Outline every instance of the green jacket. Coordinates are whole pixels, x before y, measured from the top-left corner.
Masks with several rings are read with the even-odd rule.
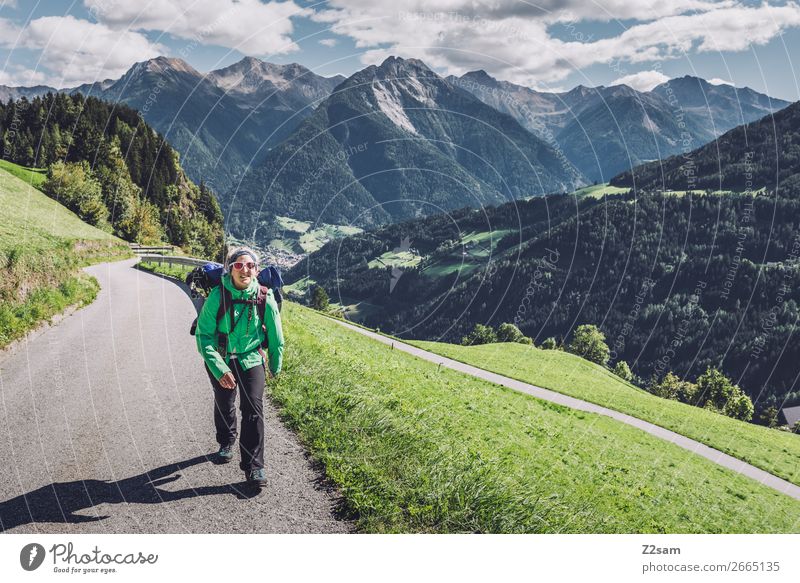
[[[214,376],[218,380],[229,371],[230,354],[236,354],[241,366],[245,370],[265,363],[258,349],[264,338],[264,332],[258,320],[258,310],[253,306],[236,304],[233,309],[236,328],[231,332],[230,309],[220,321],[219,332],[228,333],[228,355],[224,359],[217,349],[217,315],[221,299],[221,289],[218,285],[210,293],[199,315],[196,332],[198,350]],[[268,340],[268,352],[269,370],[276,376],[281,370],[284,344],[280,315],[271,288],[267,296],[264,323]],[[221,283],[231,293],[232,299],[256,299],[259,285],[254,277],[247,289],[239,290],[234,286],[229,274],[224,274]]]

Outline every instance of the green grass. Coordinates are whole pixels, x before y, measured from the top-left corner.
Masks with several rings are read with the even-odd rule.
[[[3,269],[3,276],[0,280],[0,348],[22,337],[42,321],[48,320],[71,305],[82,306],[92,302],[98,290],[96,281],[79,271],[80,267],[94,263],[132,256],[124,241],[82,222],[75,214],[31,186],[24,174],[33,172],[5,161],[0,170],[0,245],[0,265]]]
[[[511,229],[501,229],[492,231],[472,232],[465,235],[461,238],[461,242],[468,245],[476,245],[485,247],[485,252],[489,253],[489,246],[493,250],[502,238],[508,234],[516,232]]]
[[[42,322],[50,320],[70,306],[79,308],[90,304],[95,298],[100,288],[95,278],[89,276],[83,273],[68,277],[58,285],[38,287],[26,296],[26,300],[22,303],[10,302],[0,304],[0,347],[4,347],[11,342],[22,337]]]
[[[607,183],[600,183],[602,184],[592,185],[576,190],[572,194],[579,197],[590,197],[599,198],[605,195],[610,195],[624,193],[631,189],[628,187],[620,187],[612,186]],[[685,196],[688,192],[695,196],[700,196],[705,195],[705,190],[698,191],[674,190],[670,190],[665,193],[676,196]],[[712,194],[743,194],[742,192],[726,190],[715,190]],[[766,191],[765,186],[750,192],[755,195],[762,194]]]
[[[303,295],[307,293],[312,286],[316,284],[316,281],[306,276],[291,284],[284,286],[283,290],[287,293],[295,293],[299,295]]]
[[[503,237],[516,231],[509,229],[468,233],[460,238],[465,247],[459,246],[452,252],[437,257],[435,261],[425,263],[420,273],[432,279],[439,279],[458,272],[459,277],[467,277],[475,271],[485,267],[487,261],[495,252],[497,245]],[[498,258],[508,253],[508,249],[502,254],[494,257]]]
[[[84,222],[75,214],[7,170],[0,170],[0,233],[0,250],[17,245],[21,245],[45,248],[53,246],[56,241],[70,240],[101,241],[120,243],[121,240]]]
[[[268,383],[268,390],[281,407],[281,415],[295,429],[343,494],[346,506],[365,532],[544,532],[548,533],[705,532],[800,532],[800,502],[652,436],[603,416],[574,411],[425,362],[345,329],[324,316],[287,301],[282,313],[286,342],[283,374]]]
[[[344,225],[335,225],[322,223],[314,227],[312,223],[281,216],[277,216],[275,220],[278,226],[285,231],[283,239],[274,239],[269,242],[271,246],[297,253],[311,253],[319,249],[331,240],[363,232],[361,228]]]
[[[318,227],[307,231],[299,236],[299,245],[304,253],[311,253],[318,250],[328,242],[332,240],[363,232],[360,228],[342,225],[333,225],[323,224]]]
[[[294,219],[287,217],[277,216],[276,221],[281,228],[301,234],[306,232],[311,227],[311,223]]]
[[[553,350],[544,350],[519,344],[503,343],[467,347],[437,342],[411,341],[410,343],[435,353],[500,374],[607,407],[653,423],[694,439],[800,486],[800,436],[732,419],[710,411],[655,396],[622,380],[607,369],[572,354]]]
[[[355,301],[348,298],[342,298],[344,303],[334,302],[330,302],[330,310],[335,313],[337,312],[348,320],[363,320],[370,316],[377,314],[385,308],[365,301]]]
[[[7,171],[14,176],[35,187],[39,187],[46,179],[47,175],[47,170],[43,168],[31,168],[18,165],[8,161],[0,159],[0,169]]]
[[[189,272],[193,270],[194,266],[174,265],[162,264],[154,262],[147,262],[143,261],[138,264],[139,268],[144,270],[169,276],[184,282]]]
[[[455,260],[449,261],[441,261],[430,264],[423,269],[421,273],[426,276],[435,279],[443,278],[453,273],[458,272],[460,277],[465,278],[478,269],[485,265],[469,261],[465,258],[463,262]]]
[[[608,194],[617,194],[626,192],[631,189],[624,187],[620,187],[612,186],[607,183],[600,183],[602,184],[593,185],[582,188],[572,193],[574,196],[583,197],[594,197],[598,198]]]
[[[377,258],[371,260],[368,264],[369,268],[385,269],[387,267],[392,266],[400,268],[405,267],[413,267],[421,263],[422,257],[410,251],[387,251]]]

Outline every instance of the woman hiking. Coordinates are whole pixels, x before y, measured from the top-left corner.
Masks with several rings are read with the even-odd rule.
[[[260,286],[257,280],[258,268],[258,255],[251,249],[241,246],[228,255],[221,284],[211,290],[198,318],[196,335],[198,349],[204,360],[214,391],[214,419],[217,441],[220,447],[216,457],[219,464],[231,461],[237,435],[235,406],[236,390],[238,385],[241,411],[240,467],[245,473],[247,482],[260,488],[265,486],[263,398],[267,368],[271,377],[278,375],[281,369],[284,343],[280,315],[271,289]],[[267,358],[262,347],[266,338],[267,344]]]

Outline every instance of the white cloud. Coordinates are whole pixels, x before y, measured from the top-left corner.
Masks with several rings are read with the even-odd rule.
[[[165,50],[160,45],[152,43],[141,33],[123,30],[114,30],[104,25],[68,16],[48,16],[31,21],[24,31],[22,47],[42,50],[40,62],[44,63],[47,69],[55,73],[48,81],[59,88],[102,79],[120,77],[134,62],[156,57]]]
[[[498,0],[487,2],[468,0],[332,0],[306,9],[296,0],[274,1],[256,0],[83,0],[93,21],[67,16],[38,18],[23,29],[0,17],[0,46],[9,47],[16,45],[42,50],[42,61],[66,85],[121,75],[132,63],[165,53],[164,48],[152,40],[160,33],[202,44],[225,46],[249,55],[266,57],[300,49],[292,38],[295,17],[307,17],[330,25],[333,33],[352,38],[365,65],[379,62],[391,54],[420,58],[443,73],[459,75],[479,67],[500,78],[540,88],[563,82],[575,71],[603,63],[611,65],[618,81],[642,88],[660,81],[657,70],[633,72],[657,61],[707,51],[737,51],[768,42],[789,28],[800,26],[800,0],[791,0],[781,5],[745,5],[743,0]],[[617,20],[635,23],[618,36],[596,39],[588,35],[591,22]],[[330,47],[337,45],[337,38],[323,38],[319,45]]]
[[[15,24],[8,19],[0,18],[0,46],[10,48],[14,46],[19,40],[21,29]]]
[[[20,66],[11,65],[4,70],[0,70],[0,84],[10,86],[17,86],[28,87],[36,85],[48,85],[49,77],[45,72],[25,68]]]
[[[84,0],[84,4],[98,21],[110,27],[120,30],[153,31],[163,32],[181,38],[231,48],[252,56],[264,56],[291,52],[300,49],[292,39],[293,25],[290,17],[310,16],[313,11],[301,7],[293,1],[263,3],[259,0],[194,0],[190,2],[178,0],[147,0],[143,3],[118,0]]]
[[[713,85],[734,85],[732,82],[724,79],[718,78],[713,78],[708,80],[709,83]]]
[[[34,69],[11,65],[0,73],[0,84],[21,85],[47,84],[59,88],[97,80],[121,76],[134,62],[157,56],[164,51],[163,47],[149,40],[139,32],[114,30],[104,25],[68,16],[48,16],[32,20],[23,29],[6,19],[0,19],[0,46],[13,49],[31,49],[40,51],[39,62]]]
[[[648,70],[624,76],[613,81],[610,85],[617,85],[622,84],[627,85],[639,91],[650,91],[656,86],[669,80],[669,77],[659,71],[652,70]]]
[[[417,57],[448,74],[459,74],[481,68],[498,77],[533,86],[560,82],[575,71],[597,64],[612,64],[619,77],[634,76],[626,70],[632,64],[650,62],[708,51],[738,51],[747,49],[751,44],[764,44],[788,28],[800,26],[800,7],[794,0],[780,6],[765,3],[746,6],[738,0],[596,0],[540,0],[534,3],[505,0],[481,3],[470,0],[405,0],[400,11],[396,0],[332,0],[313,19],[331,24],[333,32],[353,38],[357,48],[366,49],[362,56],[364,64],[375,63],[392,54],[407,57]],[[595,40],[586,36],[587,26],[577,27],[578,23],[611,19],[634,20],[635,24],[619,35]]]

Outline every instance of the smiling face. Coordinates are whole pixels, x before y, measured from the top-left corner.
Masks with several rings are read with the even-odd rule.
[[[231,264],[230,270],[232,282],[237,289],[246,289],[250,284],[257,271],[257,266],[250,255],[242,255],[233,262]]]

